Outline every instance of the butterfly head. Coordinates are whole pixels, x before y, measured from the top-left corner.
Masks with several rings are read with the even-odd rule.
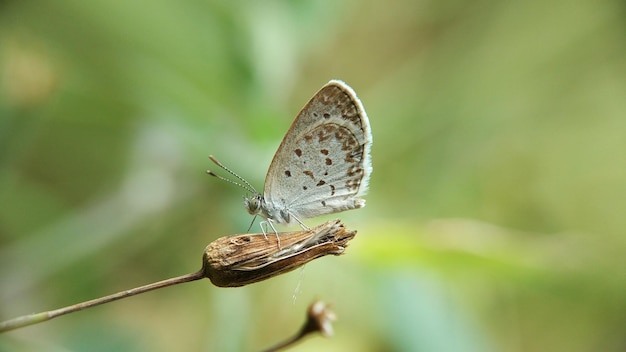
[[[244,199],[244,203],[245,207],[249,214],[253,215],[257,215],[262,211],[263,197],[259,194],[258,193],[251,197],[247,197]]]

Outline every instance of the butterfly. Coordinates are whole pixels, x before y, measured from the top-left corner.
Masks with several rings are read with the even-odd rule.
[[[264,217],[273,230],[277,233],[273,223],[299,223],[303,228],[308,229],[301,219],[365,207],[365,200],[359,197],[366,194],[372,169],[370,152],[372,143],[372,135],[368,118],[361,102],[352,88],[341,80],[331,80],[318,91],[306,104],[298,114],[285,135],[273,158],[266,176],[263,195],[259,193],[244,179],[227,168],[211,155],[210,159],[216,164],[241,181],[243,184],[219,176],[211,171],[206,171],[211,175],[236,184],[254,194],[245,198],[244,204],[249,214]]]

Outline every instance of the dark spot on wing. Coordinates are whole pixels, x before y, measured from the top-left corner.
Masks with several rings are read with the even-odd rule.
[[[322,130],[320,130],[318,134],[318,138],[319,142],[323,142],[332,137],[331,136],[331,135]]]
[[[326,158],[326,165],[330,165],[332,164],[332,160],[330,158]]]
[[[295,153],[299,158],[302,154],[302,150],[300,149],[295,149]]]
[[[346,181],[346,188],[351,191],[357,191],[360,185],[360,179],[351,179]]]
[[[363,171],[364,170],[357,165],[353,165],[348,168],[347,174],[349,177],[353,177],[358,175],[362,173]]]
[[[287,177],[291,177],[291,173],[288,169],[287,171],[286,169],[285,174]]]
[[[325,184],[327,183],[323,180],[320,180],[316,185],[316,186],[320,186]]]
[[[313,172],[308,170],[306,170],[302,172],[304,173],[304,174],[311,177],[313,179],[315,179],[314,176]]]

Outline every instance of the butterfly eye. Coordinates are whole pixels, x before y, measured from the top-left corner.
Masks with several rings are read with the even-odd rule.
[[[252,215],[256,215],[260,211],[261,205],[261,197],[260,195],[256,195],[251,198],[245,198],[244,204],[245,203],[246,210]]]

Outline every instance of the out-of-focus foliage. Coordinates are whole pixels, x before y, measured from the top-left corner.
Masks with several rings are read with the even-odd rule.
[[[204,175],[211,153],[260,189],[271,157],[297,111],[317,89],[332,78],[343,79],[357,91],[369,114],[374,136],[373,171],[367,208],[334,215],[359,232],[344,256],[320,259],[293,273],[239,289],[219,289],[204,281],[160,290],[0,335],[0,350],[23,351],[247,351],[265,348],[294,333],[313,298],[330,302],[338,316],[333,339],[310,338],[293,350],[305,351],[624,351],[626,318],[626,15],[624,2],[604,0],[498,2],[376,1],[323,2],[313,1],[9,1],[0,1],[0,319],[56,308],[199,269],[203,247],[218,236],[245,232],[251,219],[241,205],[242,190]]]

